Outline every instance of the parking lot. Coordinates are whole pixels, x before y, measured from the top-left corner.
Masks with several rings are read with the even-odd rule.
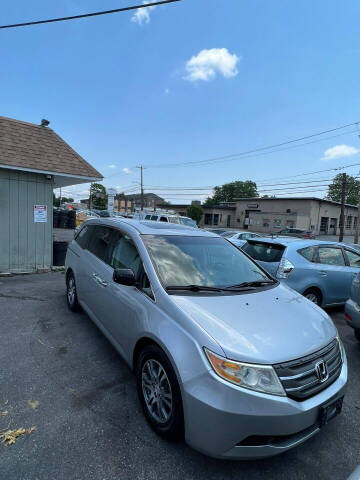
[[[85,314],[73,314],[68,311],[64,291],[64,272],[0,278],[0,317],[1,321],[0,350],[0,430],[37,427],[34,433],[20,437],[14,445],[6,446],[0,443],[0,479],[31,480],[94,479],[98,480],[133,479],[272,479],[345,479],[360,462],[360,452],[358,447],[360,420],[360,344],[355,340],[352,330],[345,325],[343,310],[329,311],[339,330],[345,346],[349,362],[349,382],[342,415],[326,426],[322,432],[301,446],[280,456],[264,460],[240,462],[225,462],[208,458],[194,451],[182,443],[168,443],[154,434],[145,421],[137,399],[134,377],[117,353]]]

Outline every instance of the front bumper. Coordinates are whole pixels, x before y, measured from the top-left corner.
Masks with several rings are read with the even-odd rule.
[[[348,299],[345,305],[345,313],[347,313],[350,317],[352,321],[350,321],[347,317],[346,320],[348,324],[348,325],[355,329],[360,329],[360,308],[358,304],[351,299]]]
[[[205,454],[216,458],[233,459],[240,459],[261,458],[275,455],[295,447],[320,431],[318,424],[319,414],[319,408],[326,402],[342,397],[345,393],[347,378],[347,363],[345,358],[340,375],[336,381],[323,391],[313,397],[302,402],[298,402],[287,397],[283,397],[258,393],[236,387],[221,379],[212,371],[184,385],[185,430],[186,440],[188,444],[197,450]],[[262,440],[265,436],[269,439],[263,444]]]

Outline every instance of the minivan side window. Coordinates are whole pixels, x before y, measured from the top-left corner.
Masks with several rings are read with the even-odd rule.
[[[312,262],[314,258],[315,250],[316,252],[316,247],[310,246],[312,247],[308,247],[298,250],[298,253],[304,257],[304,258],[310,262]]]
[[[168,222],[168,219],[166,217],[162,216],[161,218],[160,216],[160,221],[163,222]]]
[[[145,220],[150,220],[151,219],[151,215],[146,215],[145,218]]]
[[[156,221],[157,221],[158,217],[157,215],[153,215],[152,217],[151,215],[151,220]]]
[[[345,250],[346,254],[347,257],[349,262],[349,266],[352,267],[360,268],[360,255],[356,253],[349,250]]]
[[[342,251],[340,248],[328,247],[319,247],[318,250],[319,263],[324,264],[338,266],[343,266],[346,264],[345,263]]]
[[[92,233],[94,227],[91,225],[85,225],[78,233],[75,238],[75,240],[81,248],[86,249],[87,249],[89,241],[91,237],[91,233]]]
[[[112,231],[110,227],[96,225],[93,228],[90,241],[88,246],[88,250],[101,260],[108,263],[107,259],[107,255],[109,251],[110,242]]]
[[[141,259],[139,254],[132,240],[129,236],[116,230],[115,235],[113,242],[113,247],[110,256],[109,263],[114,269],[119,268],[130,269],[134,271],[135,277],[137,277],[141,266]]]

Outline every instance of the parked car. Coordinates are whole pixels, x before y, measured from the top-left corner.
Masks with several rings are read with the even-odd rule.
[[[309,230],[304,230],[293,228],[286,228],[275,234],[277,235],[284,236],[288,236],[301,238],[314,239],[315,237],[313,231]]]
[[[221,237],[227,238],[230,242],[239,247],[243,246],[246,242],[248,239],[260,237],[262,236],[258,234],[253,232],[245,231],[235,231],[237,232],[231,231],[233,232],[226,232],[220,235],[223,236]]]
[[[220,235],[222,235],[229,231],[228,230],[223,228],[213,228],[209,227],[211,228],[206,228],[207,231]]]
[[[249,241],[241,248],[270,273],[287,285],[300,293],[313,302],[320,306],[343,305],[349,297],[351,285],[354,277],[360,270],[360,252],[347,245],[333,242],[274,237],[276,238],[260,238]]]
[[[196,222],[192,219],[188,217],[181,216],[173,214],[163,213],[145,213],[141,212],[134,214],[134,218],[140,220],[140,219],[147,220],[165,222],[176,224],[184,225],[189,227],[198,228]]]
[[[360,274],[355,276],[352,284],[350,293],[350,297],[347,301],[345,305],[345,315],[347,322],[354,330],[355,337],[360,341]]]
[[[160,222],[149,222],[113,218],[87,221],[69,246],[66,261],[67,302],[71,311],[82,307],[113,344],[136,374],[138,393],[146,419],[157,433],[168,438],[185,438],[189,445],[208,455],[227,459],[265,457],[285,451],[303,442],[315,434],[340,411],[347,381],[346,357],[335,327],[328,315],[296,292],[281,284],[231,243],[213,233]]]

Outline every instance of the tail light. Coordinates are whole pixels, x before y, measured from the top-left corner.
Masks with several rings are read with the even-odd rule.
[[[308,234],[305,234],[304,238],[309,239],[312,237]]]
[[[350,322],[352,322],[352,319],[348,313],[345,313],[345,315],[346,319]]]
[[[277,277],[282,279],[287,278],[294,268],[295,268],[293,264],[287,259],[286,259],[283,257],[280,262],[277,272]]]

